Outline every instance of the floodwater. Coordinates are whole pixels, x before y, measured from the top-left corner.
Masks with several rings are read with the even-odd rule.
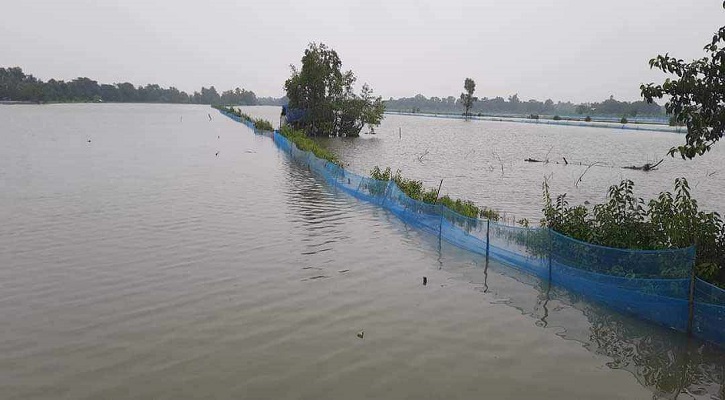
[[[442,192],[497,210],[511,219],[527,218],[536,225],[541,217],[542,202],[542,183],[548,178],[552,196],[565,193],[571,205],[604,202],[608,188],[628,178],[635,183],[635,195],[648,200],[663,191],[673,191],[675,177],[686,177],[701,209],[708,211],[725,212],[721,201],[725,196],[725,144],[717,144],[712,151],[694,160],[684,160],[667,156],[668,149],[685,143],[684,134],[634,131],[630,130],[526,124],[511,122],[476,121],[395,115],[387,115],[374,135],[362,135],[360,139],[336,138],[325,140],[327,147],[339,155],[353,172],[366,176],[375,165],[400,170],[405,177],[421,180],[429,187],[437,187],[443,178]],[[278,121],[279,107],[247,107],[246,113],[264,115],[272,121]],[[664,159],[657,169],[649,172],[629,170],[621,167],[656,163]],[[548,161],[540,163],[524,162],[525,158]]]
[[[491,263],[407,227],[389,213],[335,191],[290,161],[270,140],[202,105],[78,105],[0,106],[0,362],[1,399],[132,399],[235,398],[314,399],[397,398],[503,398],[576,399],[723,398],[723,353],[712,346],[592,305],[572,294],[552,289],[504,265]]]

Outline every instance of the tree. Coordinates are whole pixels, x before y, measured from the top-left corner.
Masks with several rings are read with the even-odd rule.
[[[200,100],[201,104],[220,104],[221,100],[220,96],[214,86],[212,86],[209,88],[202,87],[201,91]]]
[[[472,95],[475,91],[475,87],[476,85],[473,79],[469,78],[465,78],[464,85],[465,93],[461,93],[460,98],[465,110],[464,113],[466,120],[469,118],[470,112],[474,102],[478,100],[478,99]]]
[[[19,66],[11,68],[0,68],[0,100],[11,100],[45,102],[85,101],[124,102],[185,103],[191,102],[209,104],[218,104],[222,101],[226,100],[224,96],[220,97],[215,88],[202,88],[201,94],[197,92],[192,96],[174,87],[166,89],[161,87],[157,84],[149,84],[137,87],[130,83],[101,84],[88,78],[81,77],[69,82],[59,81],[54,79],[44,82],[31,75],[26,75]],[[253,91],[237,88],[233,91],[227,91],[223,93],[235,104],[253,105],[258,103],[256,96]]]
[[[292,64],[292,75],[286,80],[284,85],[291,109],[300,109],[305,111],[305,116],[302,120],[295,122],[296,126],[305,130],[308,135],[358,136],[364,125],[378,126],[383,118],[384,107],[381,96],[375,97],[372,90],[367,84],[363,85],[360,95],[355,94],[353,87],[357,79],[352,71],[341,72],[342,63],[336,51],[323,44],[310,43],[302,58],[302,66],[299,70]]]
[[[674,117],[676,122],[684,124],[687,128],[686,141],[684,145],[670,149],[669,153],[672,157],[677,153],[684,159],[691,159],[708,151],[725,133],[725,26],[715,33],[711,42],[704,46],[706,57],[688,63],[665,54],[650,60],[650,68],[660,69],[664,72],[677,75],[676,79],[667,78],[662,85],[647,84],[640,87],[642,95],[649,104],[655,98],[661,98],[666,95],[671,99],[665,104],[665,111]]]

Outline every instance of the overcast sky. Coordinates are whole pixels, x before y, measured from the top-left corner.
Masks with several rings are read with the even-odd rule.
[[[156,83],[189,91],[212,85],[221,90],[239,86],[255,91],[258,96],[281,96],[291,63],[299,65],[304,48],[311,41],[324,42],[339,52],[344,68],[354,70],[360,82],[367,82],[384,98],[416,95],[444,96],[460,94],[466,76],[477,81],[477,96],[508,96],[517,92],[522,99],[596,101],[610,97],[626,100],[639,99],[639,84],[662,80],[664,75],[649,70],[648,59],[665,52],[688,60],[703,55],[702,47],[725,22],[722,0],[447,0],[429,1],[407,0],[226,1],[146,0],[107,1],[103,0],[5,1],[0,8],[0,66],[18,66],[44,80],[52,78],[69,80],[81,75],[106,83],[129,81],[135,84]]]

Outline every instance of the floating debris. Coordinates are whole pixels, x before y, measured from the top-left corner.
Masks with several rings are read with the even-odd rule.
[[[307,281],[311,280],[324,279],[328,278],[328,276],[322,275],[317,275],[319,276],[315,276],[301,280],[303,281]]]
[[[423,277],[423,284],[424,286],[427,285],[427,277]]]
[[[646,163],[642,166],[636,166],[634,165],[621,167],[624,169],[639,170],[647,172],[648,171],[656,170],[659,165],[665,160],[661,159],[660,161],[654,164],[648,163]]]
[[[361,331],[357,333],[357,337],[361,339],[363,339],[364,335],[364,331]]]

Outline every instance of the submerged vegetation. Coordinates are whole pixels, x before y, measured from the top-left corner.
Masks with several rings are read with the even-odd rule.
[[[248,115],[235,108],[230,106],[218,105],[212,105],[212,108],[214,108],[228,114],[234,115],[241,118],[243,120],[249,122],[253,122],[253,119]]]
[[[253,124],[254,128],[259,130],[268,131],[273,131],[274,128],[270,122],[266,120],[262,119],[255,119],[235,108],[230,106],[213,105],[212,107],[226,113],[237,116],[243,120]]]
[[[331,152],[323,147],[313,140],[308,137],[304,131],[294,129],[289,126],[283,126],[279,131],[280,134],[288,139],[296,145],[298,149],[305,151],[309,151],[319,158],[333,163],[341,166],[341,164],[338,158]]]
[[[255,129],[266,131],[272,131],[275,129],[274,128],[270,122],[266,120],[259,118],[261,119],[255,119],[252,121],[255,127]]]
[[[695,271],[699,277],[725,288],[725,271],[722,267],[725,263],[725,226],[719,214],[714,212],[707,213],[699,210],[697,201],[691,197],[688,183],[683,177],[675,180],[675,193],[663,192],[658,197],[647,202],[634,196],[634,182],[626,180],[617,185],[610,187],[607,202],[593,206],[591,210],[583,205],[569,206],[564,193],[551,200],[548,184],[544,181],[543,188],[544,205],[542,225],[567,236],[586,242],[614,248],[646,250],[658,250],[696,246],[696,256]]]
[[[371,178],[382,181],[392,181],[410,198],[430,204],[440,204],[461,215],[471,218],[477,218],[482,217],[496,221],[499,220],[499,214],[493,210],[479,207],[472,202],[467,200],[453,199],[446,195],[439,197],[439,191],[433,188],[425,190],[421,181],[409,179],[402,177],[400,169],[393,173],[389,167],[382,170],[377,166],[372,169],[370,176]]]

